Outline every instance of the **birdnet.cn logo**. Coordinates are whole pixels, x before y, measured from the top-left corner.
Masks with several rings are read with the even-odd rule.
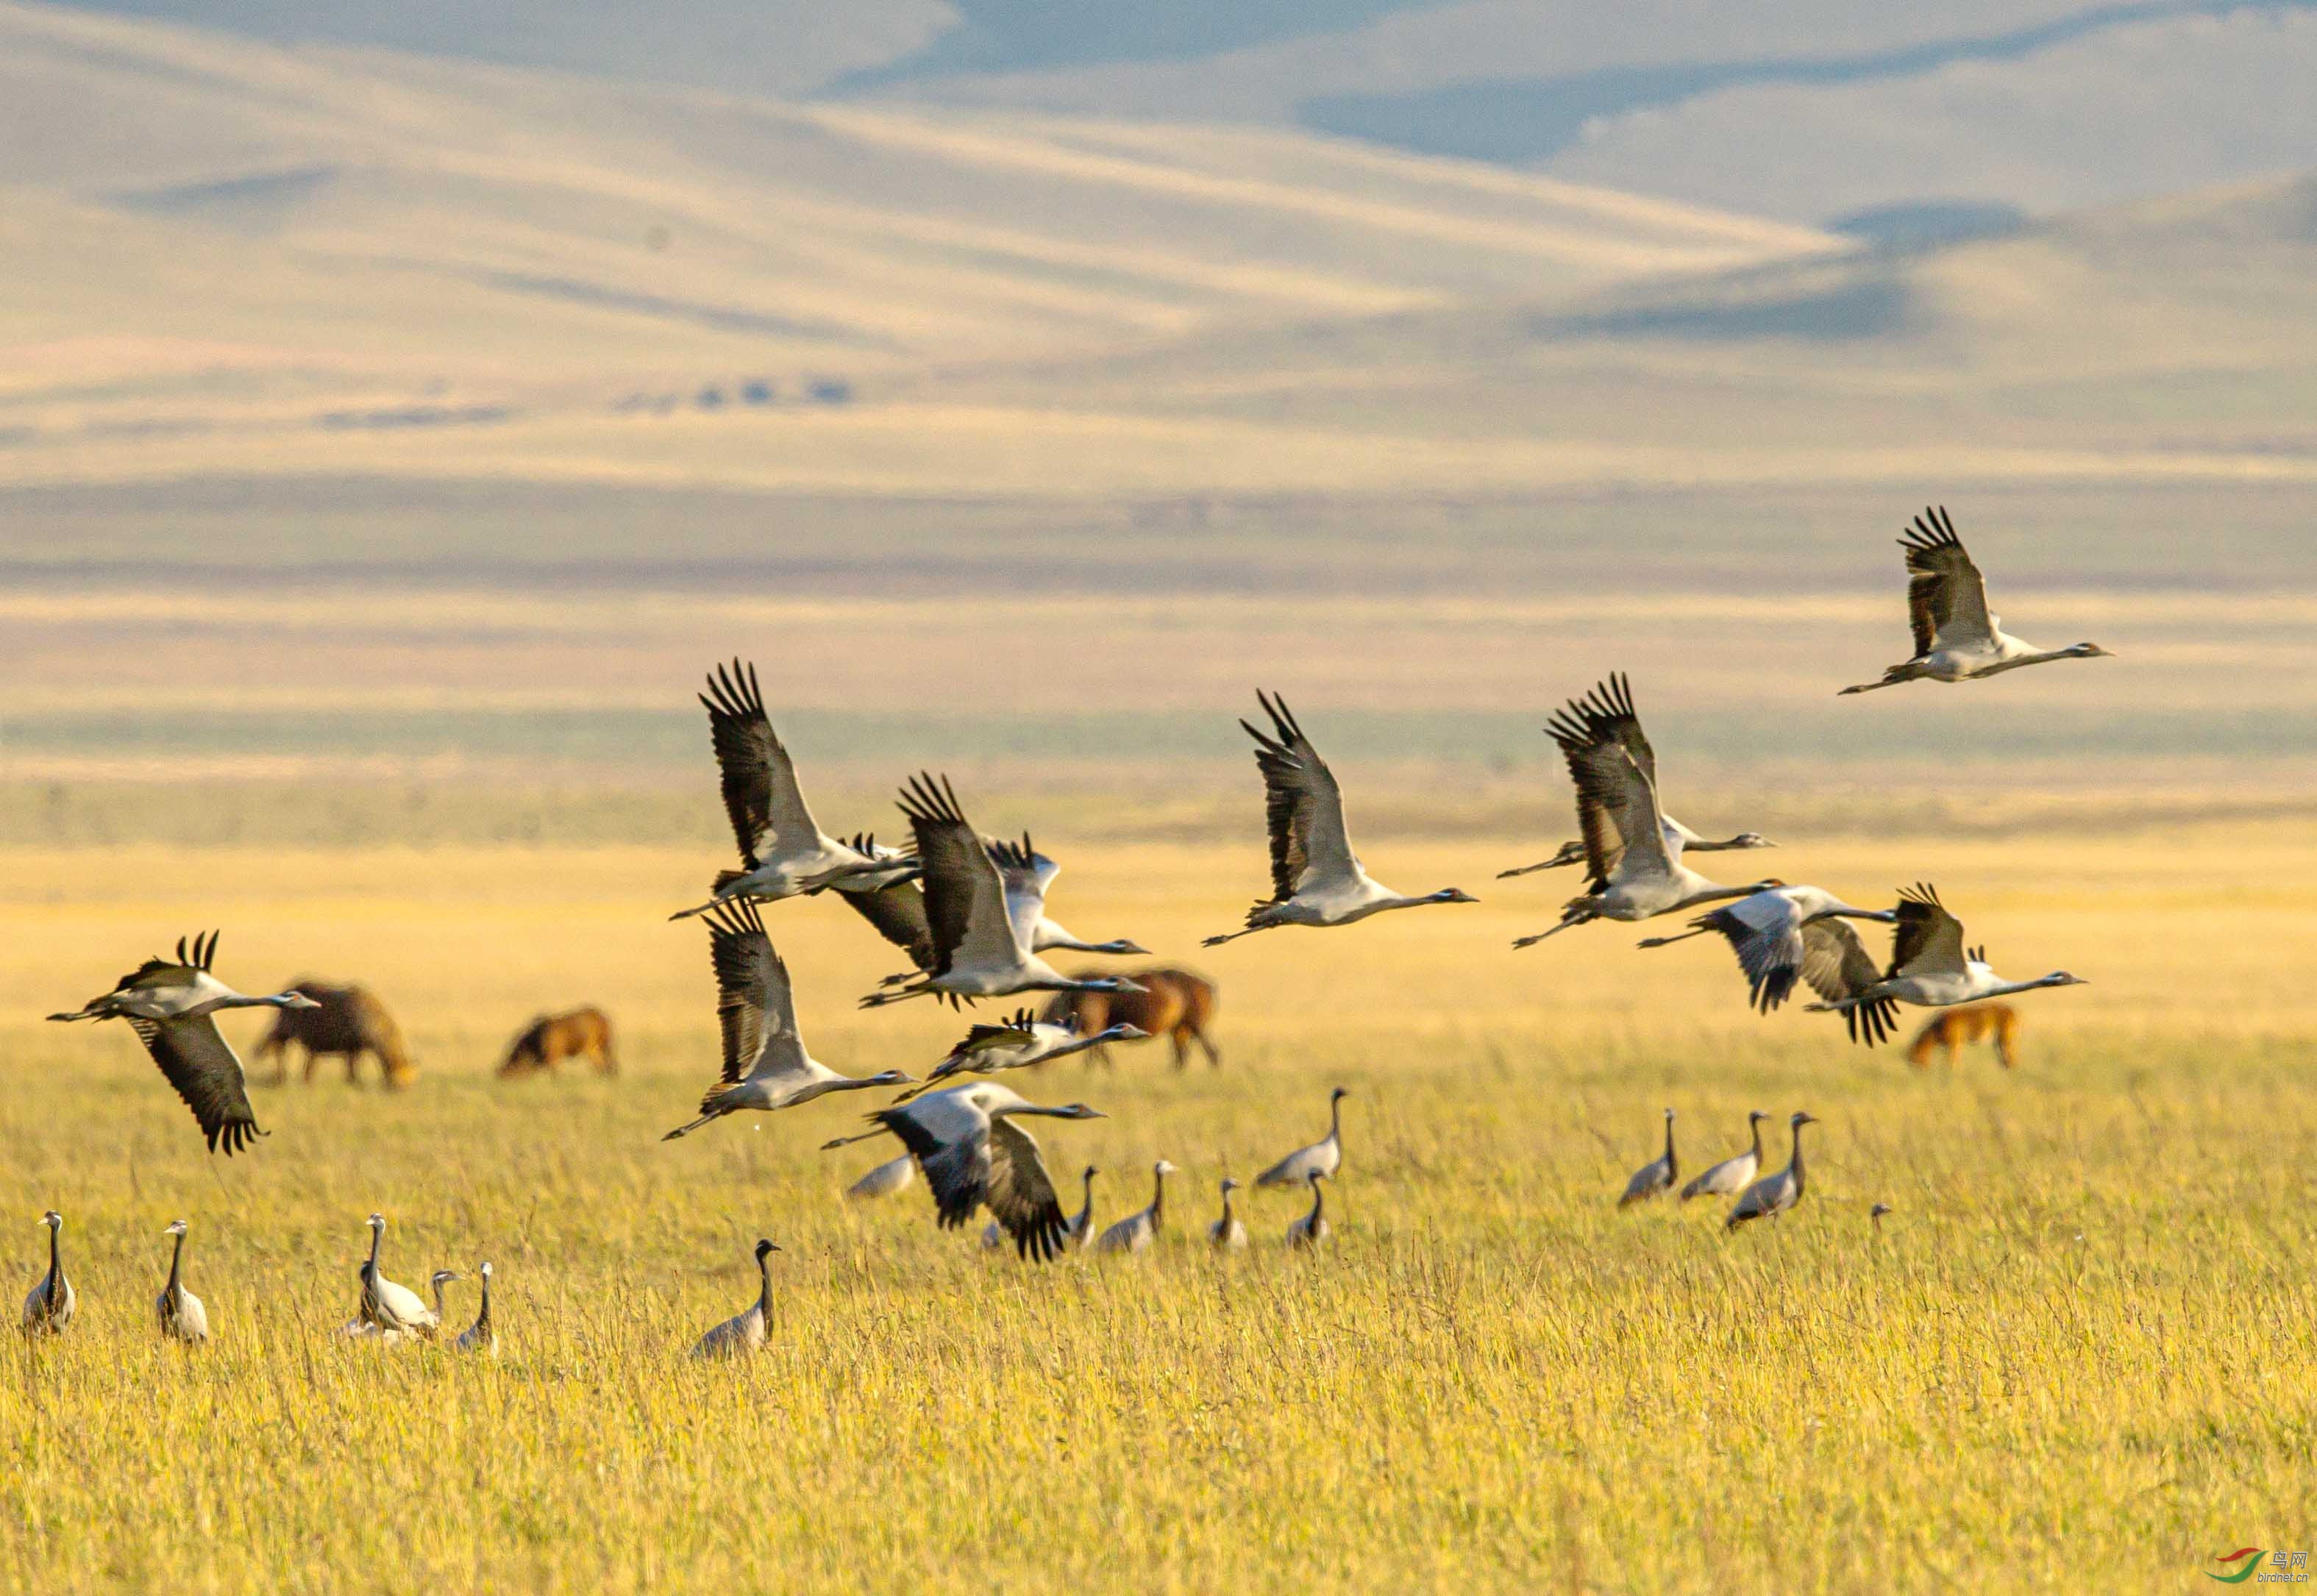
[[[2290,1552],[2248,1547],[2214,1556],[2210,1561],[2221,1566],[2222,1571],[2205,1570],[2208,1578],[2223,1583],[2308,1583],[2309,1553],[2305,1550]]]

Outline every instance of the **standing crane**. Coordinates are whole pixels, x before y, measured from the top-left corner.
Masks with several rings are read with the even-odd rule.
[[[1220,1216],[1208,1228],[1208,1238],[1212,1246],[1222,1250],[1245,1249],[1248,1244],[1248,1235],[1246,1225],[1233,1211],[1232,1194],[1240,1188],[1240,1182],[1233,1177],[1223,1177],[1220,1185],[1221,1209]]]
[[[219,934],[213,930],[206,937],[179,938],[174,960],[152,958],[120,979],[113,989],[72,1012],[50,1014],[51,1021],[124,1018],[166,1078],[192,1111],[210,1149],[232,1155],[265,1132],[259,1129],[246,1094],[243,1064],[218,1030],[212,1016],[221,1010],[256,1007],[293,1010],[319,1008],[317,1001],[296,990],[264,996],[246,996],[223,985],[210,972]]]
[[[40,1221],[49,1231],[49,1259],[47,1271],[28,1294],[24,1301],[22,1323],[23,1333],[29,1336],[60,1334],[71,1323],[76,1308],[76,1297],[61,1264],[60,1235],[64,1221],[56,1210],[47,1210]]]
[[[1330,1128],[1325,1138],[1296,1150],[1257,1175],[1255,1183],[1257,1187],[1291,1187],[1306,1183],[1314,1172],[1332,1178],[1341,1167],[1340,1102],[1350,1094],[1348,1090],[1338,1085],[1330,1093]]]
[[[1286,1244],[1292,1248],[1310,1250],[1318,1248],[1331,1239],[1332,1228],[1324,1213],[1323,1184],[1329,1177],[1326,1172],[1314,1171],[1308,1179],[1313,1207],[1306,1213],[1291,1223],[1285,1234]]]
[[[1798,1111],[1791,1117],[1792,1147],[1788,1167],[1756,1182],[1743,1193],[1726,1218],[1725,1227],[1733,1230],[1744,1223],[1767,1217],[1775,1219],[1797,1206],[1804,1193],[1804,1165],[1801,1133],[1803,1127],[1818,1122],[1810,1113]]]
[[[692,1357],[702,1360],[738,1358],[754,1353],[765,1344],[771,1312],[772,1294],[768,1261],[771,1254],[782,1250],[768,1239],[760,1238],[755,1244],[754,1255],[760,1277],[760,1289],[756,1300],[744,1311],[704,1332],[692,1350]]]
[[[172,1221],[164,1233],[174,1238],[169,1272],[156,1305],[159,1331],[164,1337],[192,1344],[207,1341],[209,1334],[205,1308],[201,1299],[185,1288],[182,1281],[182,1259],[188,1226],[181,1217]]]
[[[828,1093],[907,1083],[912,1078],[896,1069],[861,1078],[842,1075],[810,1057],[801,1037],[787,967],[769,941],[754,903],[744,899],[724,905],[708,917],[722,1048],[720,1080],[702,1096],[698,1118],[665,1134],[663,1140],[678,1138],[723,1116],[743,1110],[774,1111],[800,1105]]]
[[[1273,896],[1250,906],[1242,930],[1207,938],[1203,945],[1215,946],[1257,932],[1286,925],[1329,927],[1351,924],[1378,913],[1436,904],[1468,904],[1479,901],[1454,887],[1415,896],[1397,894],[1368,876],[1350,843],[1340,787],[1281,697],[1259,692],[1258,700],[1272,719],[1274,732],[1268,736],[1243,718],[1239,724],[1257,743],[1255,756],[1266,785]]]
[[[1722,887],[1685,866],[1681,848],[1670,845],[1658,800],[1655,754],[1641,726],[1626,678],[1614,674],[1583,698],[1571,700],[1554,715],[1546,728],[1562,752],[1577,792],[1578,812],[1588,870],[1587,891],[1565,904],[1560,923],[1547,931],[1517,939],[1515,949],[1527,948],[1563,931],[1600,918],[1632,923],[1783,886],[1774,878],[1742,887]]]
[[[1928,509],[1899,539],[1910,576],[1908,601],[1915,653],[1906,661],[1886,668],[1881,680],[1844,688],[1837,696],[1848,696],[1919,679],[1958,683],[2029,665],[2063,659],[2113,656],[2110,651],[2090,641],[2046,651],[2002,632],[2000,618],[1990,613],[1983,577],[1956,535],[1944,506]]]
[[[1682,1188],[1679,1199],[1684,1202],[1697,1197],[1734,1196],[1743,1191],[1758,1176],[1761,1155],[1760,1123],[1771,1116],[1760,1110],[1752,1110],[1748,1117],[1750,1147],[1708,1168]]]
[[[854,894],[871,893],[913,875],[913,861],[864,844],[849,845],[821,832],[804,798],[791,755],[769,724],[754,667],[735,659],[729,670],[719,664],[700,700],[708,711],[724,803],[744,868],[717,872],[710,901],[671,915],[671,919],[696,915],[738,897],[779,900],[833,888]]]
[[[1160,1158],[1154,1165],[1154,1195],[1150,1206],[1122,1219],[1105,1230],[1094,1244],[1096,1253],[1119,1252],[1138,1253],[1146,1249],[1157,1239],[1164,1222],[1164,1180],[1177,1170],[1168,1161]]]
[[[390,1341],[398,1337],[432,1338],[441,1324],[440,1309],[429,1309],[416,1292],[382,1276],[379,1260],[386,1222],[381,1214],[373,1212],[366,1221],[372,1236],[369,1256],[361,1271],[362,1292],[358,1318]],[[441,1286],[438,1280],[434,1288],[439,1304]]]
[[[477,1321],[455,1340],[454,1348],[461,1352],[496,1358],[499,1348],[492,1319],[491,1304],[491,1288],[494,1269],[490,1261],[485,1260],[479,1266],[480,1301]]]
[[[1674,1136],[1676,1111],[1671,1106],[1663,1110],[1665,1146],[1660,1156],[1634,1172],[1618,1201],[1620,1208],[1662,1194],[1672,1190],[1678,1172]]]

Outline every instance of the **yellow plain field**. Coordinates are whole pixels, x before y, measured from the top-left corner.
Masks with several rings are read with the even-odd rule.
[[[1547,923],[1566,877],[1492,881],[1537,841],[1378,842],[1368,862],[1408,890],[1463,884],[1487,900],[1326,932],[1280,932],[1191,958],[1198,935],[1230,925],[1262,877],[1255,842],[1069,849],[1055,911],[1088,935],[1130,934],[1219,978],[1224,1068],[1173,1074],[1156,1047],[1021,1082],[1040,1101],[1085,1098],[1110,1118],[1037,1128],[1058,1172],[1098,1164],[1105,1222],[1146,1200],[1151,1160],[1170,1157],[1169,1234],[1153,1255],[1026,1269],[935,1228],[922,1186],[864,1210],[837,1195],[880,1152],[817,1152],[868,1103],[839,1099],[661,1144],[712,1074],[714,1028],[703,934],[662,917],[698,894],[695,849],[39,850],[0,853],[10,1092],[0,1097],[6,1278],[30,1286],[46,1206],[61,1208],[82,1316],[60,1343],[0,1352],[0,1560],[27,1589],[328,1590],[391,1583],[547,1590],[867,1588],[2012,1589],[2072,1569],[2119,1589],[2188,1579],[2214,1550],[2291,1543],[2307,1504],[2317,1386],[2308,1181],[2317,1128],[2304,1085],[2317,844],[2283,823],[2102,838],[1849,840],[1727,857],[1870,898],[1902,879],[1932,878],[2007,972],[2071,967],[2092,985],[2025,998],[2025,1067],[2008,1075],[1974,1051],[1950,1074],[1848,1046],[1825,1016],[1752,1017],[1719,944],[1636,952],[1632,928],[1593,927],[1516,955],[1508,939]],[[324,1083],[257,1094],[270,1138],[231,1163],[205,1155],[188,1118],[124,1031],[41,1025],[181,931],[223,926],[222,976],[254,989],[309,971],[370,980],[405,1019],[423,1074],[404,1096]],[[851,1003],[893,960],[840,905],[808,901],[769,909],[816,1055],[849,1072],[929,1065],[963,1023],[925,1004],[864,1017]],[[1809,1197],[1788,1220],[1728,1236],[1713,1212],[1613,1208],[1626,1174],[1649,1157],[1667,1104],[1692,1169],[1735,1147],[1747,1109],[1815,1111]],[[495,1261],[504,1354],[494,1366],[338,1345],[371,1208],[388,1214],[390,1274]],[[1257,1197],[1249,1255],[1217,1261],[1199,1240],[1220,1173],[1246,1174],[1320,1130],[1331,1085],[1351,1087],[1336,1248],[1300,1259],[1278,1242],[1300,1199]],[[539,1008],[594,1000],[621,1026],[623,1075],[502,1086],[487,1074],[508,1032]],[[777,1239],[775,1342],[745,1367],[698,1369],[682,1352],[753,1290],[747,1244]],[[160,1346],[148,1323],[167,1220],[183,1214],[216,1340],[191,1355]]]

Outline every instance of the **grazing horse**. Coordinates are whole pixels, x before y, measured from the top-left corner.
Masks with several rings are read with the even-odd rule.
[[[2007,1069],[2016,1066],[2016,1043],[2019,1020],[2009,1004],[1998,1003],[1945,1010],[1928,1021],[1912,1042],[1908,1057],[1910,1064],[1919,1069],[1928,1067],[1934,1049],[1944,1048],[1946,1064],[1952,1068],[1959,1047],[1991,1038],[2000,1065]]]
[[[307,1051],[303,1080],[311,1085],[323,1055],[344,1057],[349,1083],[358,1083],[360,1057],[367,1052],[378,1060],[384,1086],[398,1090],[407,1087],[417,1074],[398,1025],[378,996],[359,984],[340,985],[302,978],[287,989],[313,1000],[316,1008],[283,1009],[275,1014],[272,1026],[253,1052],[254,1060],[273,1056],[276,1065],[273,1084],[286,1084],[288,1048],[293,1043]]]
[[[1131,978],[1147,990],[1140,993],[1067,992],[1057,994],[1042,1017],[1050,1023],[1067,1024],[1089,1037],[1115,1023],[1132,1023],[1152,1038],[1165,1035],[1172,1040],[1176,1068],[1186,1067],[1190,1043],[1196,1042],[1212,1067],[1221,1065],[1220,1052],[1206,1033],[1218,999],[1215,986],[1203,977],[1182,969],[1161,968],[1132,972]],[[1087,1063],[1105,1058],[1106,1046],[1091,1050]]]
[[[559,1015],[541,1015],[514,1039],[497,1073],[502,1079],[552,1072],[555,1065],[566,1058],[586,1057],[592,1061],[598,1074],[609,1076],[618,1074],[610,1021],[603,1011],[590,1004]]]

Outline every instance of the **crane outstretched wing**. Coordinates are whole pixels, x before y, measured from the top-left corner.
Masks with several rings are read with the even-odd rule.
[[[1651,873],[1669,872],[1674,860],[1667,845],[1657,797],[1654,756],[1634,710],[1627,680],[1615,673],[1582,699],[1572,700],[1552,717],[1545,729],[1561,749],[1577,792],[1579,822],[1593,892],[1605,891],[1631,854],[1634,865]]]
[[[700,700],[709,713],[724,804],[744,860],[750,869],[761,865],[777,840],[808,847],[819,832],[801,790],[791,756],[768,723],[754,665],[735,659],[729,668],[720,664]]]
[[[1883,976],[1855,929],[1847,921],[1826,917],[1806,924],[1802,932],[1804,951],[1801,967],[1802,979],[1828,1004],[1838,1003],[1871,989]],[[1843,1011],[1851,1039],[1874,1046],[1888,1039],[1896,1024],[1897,1003],[1888,997],[1854,1005]]]
[[[899,881],[870,892],[838,891],[838,896],[864,918],[888,941],[905,952],[917,970],[931,973],[941,964],[927,916],[925,895],[916,881]]]
[[[179,1096],[192,1111],[212,1153],[221,1149],[229,1156],[264,1134],[258,1127],[246,1094],[242,1065],[207,1014],[191,1018],[157,1021],[130,1015],[129,1023]]]
[[[738,898],[719,905],[708,913],[711,961],[718,988],[718,1013],[723,1045],[721,1081],[735,1083],[761,1067],[775,1070],[802,1067],[804,1051],[795,1017],[792,985],[784,963],[770,942],[754,901]]]
[[[1035,852],[1026,832],[1019,843],[993,839],[987,844],[1001,877],[1008,919],[1016,939],[1024,950],[1033,950],[1038,922],[1043,917],[1045,895],[1060,869],[1051,860]]]
[[[1919,883],[1913,889],[1901,889],[1891,963],[1886,973],[1888,978],[1906,975],[1946,974],[1961,975],[1965,969],[1963,924],[1946,909],[1931,886]]]
[[[1013,1237],[1019,1256],[1049,1262],[1062,1252],[1069,1227],[1033,1137],[1005,1117],[993,1120],[989,1139],[986,1203],[1000,1225]]]
[[[1274,889],[1273,903],[1285,903],[1306,885],[1352,880],[1362,868],[1349,841],[1340,787],[1280,696],[1258,691],[1258,700],[1273,721],[1274,734],[1268,736],[1243,718],[1239,723],[1257,745],[1256,756],[1266,787],[1266,816]]]
[[[1748,980],[1750,1003],[1765,1015],[1777,1009],[1791,994],[1806,956],[1801,915],[1794,903],[1774,889],[1743,898],[1692,923],[1720,931],[1729,941]]]
[[[1955,533],[1944,506],[1928,508],[1900,541],[1910,574],[1909,605],[1915,650],[1919,657],[1944,646],[1978,647],[1992,642],[1994,633],[1982,576]]]
[[[961,963],[1002,968],[1015,964],[1025,952],[1007,915],[1003,879],[988,847],[965,819],[949,781],[923,772],[912,779],[899,802],[913,828],[923,869],[924,901],[938,972]]]

